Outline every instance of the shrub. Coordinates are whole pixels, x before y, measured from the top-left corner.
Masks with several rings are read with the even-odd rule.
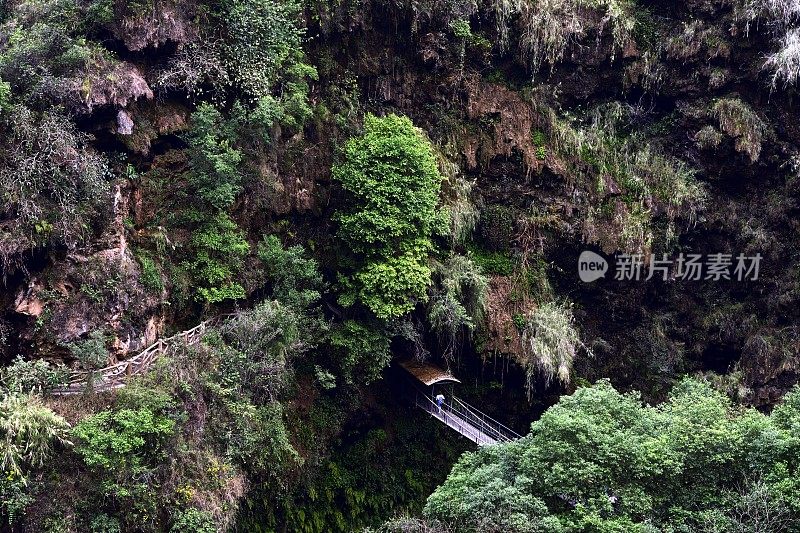
[[[490,275],[496,275],[509,276],[515,271],[516,262],[508,252],[492,251],[487,251],[473,246],[469,251],[469,258],[480,268],[483,273]]]
[[[18,523],[24,523],[26,516],[26,509],[33,503],[34,499],[27,489],[26,483],[24,479],[11,473],[0,477],[0,513],[2,516],[0,523],[7,525],[10,531]]]
[[[119,520],[104,513],[102,513],[92,518],[89,525],[89,531],[92,533],[121,533],[122,529]]]
[[[68,118],[56,111],[48,111],[40,115],[18,104],[0,116],[0,162],[0,216],[6,220],[0,234],[0,266],[7,269],[24,252],[32,247],[58,243],[74,249],[85,238],[93,216],[107,196],[109,190],[106,179],[109,175],[108,166],[104,158],[88,146],[89,137],[77,131]]]
[[[226,67],[235,85],[246,98],[254,102],[260,98],[268,95],[282,75],[302,56],[302,39],[305,31],[300,27],[302,3],[296,1],[270,0],[265,1],[247,0],[233,0],[227,4],[227,11],[224,17],[225,38],[222,47],[222,56]]]
[[[226,120],[220,111],[208,104],[201,104],[192,116],[192,128],[187,137],[190,168],[187,181],[196,207],[187,211],[189,222],[199,222],[200,226],[194,230],[189,246],[190,258],[183,263],[195,286],[195,300],[210,304],[218,303],[228,299],[239,299],[245,297],[245,290],[237,280],[245,258],[251,249],[243,233],[227,213],[242,188],[243,175],[240,166],[242,158],[242,152],[233,146],[238,140],[240,120],[236,119]]]
[[[273,297],[280,301],[284,304],[299,309],[304,309],[318,300],[323,283],[322,277],[316,260],[305,258],[305,249],[299,245],[284,248],[277,237],[273,235],[264,237],[258,248],[258,255],[263,263],[267,276],[273,287]]]
[[[236,464],[251,474],[272,483],[283,483],[276,488],[280,491],[284,486],[284,473],[302,462],[289,440],[289,434],[283,422],[283,410],[280,403],[275,402],[264,405],[256,405],[247,401],[226,400],[224,409],[227,420],[225,437],[226,455]]]
[[[784,86],[795,85],[800,77],[800,28],[795,28],[788,31],[779,41],[779,47],[777,51],[768,55],[765,61],[764,67],[773,71],[772,82],[773,88],[777,87],[778,83],[782,82]]]
[[[745,17],[749,22],[760,18],[763,19],[780,29],[786,28],[800,20],[800,6],[795,2],[791,0],[746,0],[742,6],[741,16]]]
[[[605,27],[610,27],[615,50],[621,50],[632,41],[635,22],[633,14],[635,7],[625,0],[547,0],[534,2],[526,0],[495,0],[495,11],[498,25],[506,25],[510,14],[516,12],[520,13],[522,55],[529,60],[534,77],[544,64],[552,66],[562,59],[568,45],[584,35],[588,29],[593,27],[592,16],[586,12],[606,11],[601,23],[595,28],[601,33]],[[502,35],[507,32],[501,32],[501,47],[503,39]]]
[[[709,125],[710,126],[705,126],[699,130],[695,136],[695,140],[699,147],[703,149],[716,149],[721,143],[723,139],[723,135],[715,128]]]
[[[0,114],[11,108],[11,88],[9,83],[4,81],[0,80]]]
[[[795,84],[800,76],[800,28],[796,27],[800,19],[800,5],[790,0],[747,0],[737,5],[738,16],[745,21],[748,31],[751,24],[758,21],[760,32],[762,26],[766,27],[775,41],[778,47],[777,51],[767,56],[764,63],[764,68],[772,71],[772,89],[776,88],[779,82],[783,82],[784,87]]]
[[[749,106],[738,98],[724,98],[716,101],[712,108],[712,113],[717,120],[722,131],[734,138],[736,151],[747,154],[752,163],[759,159],[763,138],[767,132],[767,126]]]
[[[62,364],[55,366],[42,359],[26,361],[18,355],[12,364],[0,369],[0,381],[2,388],[9,392],[26,393],[36,392],[40,393],[45,392],[62,384],[67,380],[68,372]]]
[[[307,349],[308,345],[299,328],[299,322],[295,312],[276,301],[267,301],[259,304],[249,311],[241,312],[229,319],[221,326],[220,330],[228,348],[221,350],[219,368],[221,383],[227,387],[252,397],[275,399],[286,382],[290,367],[291,358],[300,354]]]
[[[269,141],[269,130],[276,124],[299,128],[313,113],[308,101],[309,81],[319,78],[315,68],[303,62],[302,40],[304,31],[301,27],[300,4],[296,2],[238,0],[228,3],[222,13],[212,13],[213,20],[199,42],[190,42],[171,57],[156,78],[157,85],[164,90],[183,90],[191,96],[202,96],[207,89],[212,89],[215,102],[223,103],[226,92],[234,98],[234,108],[241,100],[250,112],[246,114],[250,126],[261,130],[260,138]]]
[[[116,474],[140,476],[147,470],[147,462],[151,459],[158,457],[167,439],[173,435],[175,422],[162,414],[146,408],[132,409],[126,408],[114,411],[104,411],[81,420],[72,432],[77,441],[75,448],[85,464],[91,468]]]
[[[689,23],[684,23],[684,29],[682,33],[671,38],[666,47],[667,57],[675,59],[689,60],[695,58],[703,49],[707,59],[722,57],[727,58],[730,54],[730,45],[726,42],[722,33],[716,26],[706,27],[703,22],[696,20]]]
[[[244,260],[249,251],[249,244],[235,222],[225,212],[219,212],[193,234],[190,244],[193,258],[186,263],[189,272],[197,285],[195,299],[210,304],[216,303],[229,299],[239,299],[245,296],[244,288],[236,280]]]
[[[112,54],[97,43],[86,38],[84,21],[89,7],[93,2],[79,3],[72,0],[27,0],[7,7],[7,17],[3,19],[2,33],[6,36],[0,54],[0,77],[10,83],[16,98],[30,107],[41,111],[53,104],[66,104],[70,107],[83,108],[93,82],[104,83],[114,83],[112,79],[104,79],[106,74],[110,75],[117,63]],[[100,70],[108,70],[99,75]]]
[[[158,471],[164,467],[164,457],[176,428],[175,420],[167,411],[167,406],[161,393],[138,397],[146,400],[140,405],[136,405],[133,397],[127,396],[121,405],[111,410],[105,410],[82,419],[73,430],[73,436],[76,440],[75,450],[80,460],[87,466],[91,481],[82,489],[91,495],[91,500],[96,506],[93,512],[106,511],[120,521],[122,531],[137,530],[158,530],[157,525],[159,508],[163,503],[159,490],[162,477]]]
[[[447,206],[450,213],[451,225],[451,241],[453,245],[462,244],[468,241],[471,237],[474,230],[478,223],[480,213],[478,209],[470,199],[468,190],[464,187],[463,192],[459,192],[453,203]]]
[[[25,479],[28,468],[40,468],[52,454],[56,444],[70,444],[67,440],[69,425],[65,420],[43,405],[38,397],[13,394],[8,394],[0,400],[0,438],[2,438],[2,457],[0,465],[7,476]]]
[[[91,369],[98,369],[103,367],[108,364],[109,354],[106,344],[106,338],[103,330],[93,330],[86,339],[69,344],[68,347],[73,356],[79,361],[84,368]]]
[[[353,294],[379,318],[386,319],[400,317],[414,309],[417,299],[426,300],[426,290],[430,283],[430,269],[427,264],[428,253],[431,249],[430,242],[418,241],[408,250],[401,251],[399,255],[366,262],[361,270],[355,273],[350,281],[342,284],[348,293],[340,301],[345,305],[351,305]]]
[[[225,210],[233,203],[241,189],[242,175],[239,168],[242,158],[241,152],[233,146],[237,139],[237,126],[235,121],[226,121],[219,110],[208,104],[203,103],[192,115],[192,127],[186,139],[189,146],[190,171],[188,175],[190,188],[205,202],[214,209]]]
[[[170,533],[215,533],[217,529],[212,516],[209,512],[193,508],[190,508],[179,513],[173,522]]]
[[[217,42],[210,38],[203,42],[191,42],[182,47],[168,59],[164,68],[156,73],[155,85],[163,91],[178,90],[182,91],[192,97],[202,96],[208,87],[216,91],[224,89],[229,82],[229,76],[224,63],[221,50]]]
[[[337,357],[341,369],[340,374],[347,383],[367,384],[379,378],[383,370],[391,360],[390,339],[387,333],[382,327],[365,324],[352,320],[347,320],[333,330],[330,337],[330,343]]]
[[[551,302],[543,304],[525,316],[522,331],[522,341],[525,360],[522,361],[527,370],[529,393],[532,387],[534,378],[538,374],[544,377],[547,385],[556,377],[562,384],[569,384],[573,361],[579,349],[586,348],[582,342],[575,326],[571,308],[567,304]]]
[[[154,293],[159,294],[163,291],[164,287],[161,273],[155,261],[147,255],[142,254],[138,254],[137,258],[139,262],[141,273],[140,280],[143,286]]]
[[[54,453],[57,446],[72,444],[68,441],[69,425],[65,420],[43,405],[38,397],[6,392],[0,400],[0,468],[2,472],[0,479],[0,523],[4,530],[16,530],[19,522],[24,524],[28,509],[34,498],[28,484],[32,469],[40,469]]]
[[[349,140],[344,151],[344,161],[333,168],[333,174],[348,194],[349,209],[338,213],[339,236],[353,253],[354,272],[345,283],[346,292],[342,303],[361,302],[380,318],[398,317],[413,309],[416,299],[424,299],[426,289],[430,282],[430,270],[427,265],[427,257],[432,248],[431,236],[434,229],[445,222],[436,208],[442,179],[430,143],[408,118],[391,115],[383,118],[367,115],[362,136]]]
[[[429,300],[427,312],[428,321],[446,347],[444,353],[447,358],[452,357],[464,330],[471,333],[474,328],[481,325],[485,315],[488,280],[468,257],[453,255],[443,263],[436,263],[434,269],[435,287]]]

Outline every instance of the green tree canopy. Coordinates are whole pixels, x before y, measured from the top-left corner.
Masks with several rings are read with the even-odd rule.
[[[432,248],[431,236],[434,229],[442,220],[437,205],[442,177],[438,170],[430,141],[406,118],[391,114],[385,117],[366,116],[363,135],[348,141],[344,151],[344,162],[333,167],[333,174],[349,195],[349,209],[338,213],[339,236],[354,254],[352,275],[345,280],[346,292],[342,302],[349,304],[359,300],[380,318],[400,317],[414,308],[416,299],[424,300],[431,273],[426,261]]]
[[[426,516],[451,525],[458,531],[629,532],[634,531],[797,531],[800,508],[798,469],[800,462],[800,390],[793,391],[771,416],[734,406],[728,399],[705,384],[687,378],[675,388],[667,402],[654,408],[643,404],[638,394],[620,394],[606,381],[584,389],[562,399],[532,425],[530,434],[516,442],[488,447],[463,456],[444,483],[427,501]]]

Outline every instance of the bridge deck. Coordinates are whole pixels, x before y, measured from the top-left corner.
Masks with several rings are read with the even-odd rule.
[[[435,404],[426,408],[423,407],[431,416],[439,420],[449,427],[480,446],[495,444],[497,441],[488,436],[479,429],[460,417],[443,409],[439,410]]]

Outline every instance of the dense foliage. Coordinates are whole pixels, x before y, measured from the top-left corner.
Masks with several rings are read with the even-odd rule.
[[[621,394],[604,381],[563,398],[531,426],[530,434],[516,442],[490,447],[463,456],[443,485],[429,499],[424,513],[462,531],[772,531],[796,530],[800,503],[797,498],[798,431],[800,391],[794,390],[770,416],[733,406],[730,400],[701,382],[686,380],[677,385],[666,402],[657,406],[644,405],[636,393]]]
[[[348,210],[338,214],[339,236],[353,254],[354,271],[343,280],[345,290],[341,301],[351,304],[358,300],[381,319],[402,316],[413,309],[417,300],[425,300],[431,272],[426,260],[433,247],[431,236],[442,222],[437,206],[442,177],[438,170],[430,143],[408,118],[391,115],[382,118],[366,115],[363,135],[348,141],[344,151],[344,161],[333,168],[333,174],[349,195]]]

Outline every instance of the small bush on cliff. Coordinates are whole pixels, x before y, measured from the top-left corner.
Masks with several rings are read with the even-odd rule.
[[[196,284],[195,300],[213,304],[229,299],[239,299],[245,297],[245,290],[237,280],[239,272],[243,265],[243,260],[249,252],[249,245],[241,231],[233,220],[225,212],[220,212],[204,224],[193,236],[190,243],[193,256],[186,265]]]
[[[122,409],[114,411],[104,411],[86,418],[76,426],[73,433],[78,440],[76,450],[88,467],[130,475],[136,477],[146,472],[146,464],[149,460],[157,458],[166,440],[173,434],[175,422],[162,414],[143,407],[138,409]]]
[[[28,396],[23,394],[7,393],[0,402],[0,455],[3,474],[0,478],[0,523],[5,531],[17,530],[16,526],[20,521],[24,522],[27,507],[34,501],[34,491],[29,483],[32,473],[42,467],[55,452],[58,446],[68,445],[69,425],[65,420],[43,405],[37,396]]]
[[[192,115],[192,127],[187,136],[190,162],[189,184],[193,192],[213,208],[221,210],[227,209],[234,201],[240,190],[243,178],[240,168],[242,153],[232,145],[237,141],[237,124],[233,121],[226,121],[220,111],[208,104],[201,104]]]
[[[69,425],[65,420],[43,405],[38,397],[15,394],[7,394],[0,402],[0,465],[6,477],[24,479],[29,469],[41,467],[54,451],[57,445],[67,443]]]
[[[429,301],[427,315],[431,326],[445,346],[444,351],[445,357],[451,357],[459,346],[465,331],[469,334],[477,327],[481,327],[485,315],[488,280],[467,256],[454,255],[442,263],[435,263],[434,276],[436,283]]]
[[[352,320],[347,320],[333,330],[330,337],[330,343],[332,347],[340,368],[340,374],[348,384],[354,383],[367,384],[379,378],[383,370],[391,359],[390,346],[390,338],[385,329],[379,325],[371,324],[365,324]]]
[[[258,248],[258,255],[263,263],[268,278],[272,285],[273,297],[282,303],[296,309],[304,309],[315,302],[320,298],[323,285],[323,280],[316,260],[305,257],[305,249],[299,245],[284,248],[278,238],[272,234],[264,237]]]
[[[542,375],[548,384],[556,377],[562,384],[569,384],[573,360],[580,349],[585,347],[575,326],[572,311],[567,304],[550,302],[544,304],[527,314],[522,322],[522,336],[523,352],[526,358],[523,363],[527,371],[529,392],[537,375]]]
[[[68,372],[63,364],[53,365],[43,359],[29,360],[24,360],[21,356],[17,356],[12,365],[0,369],[0,388],[8,392],[28,393],[33,392],[46,392],[66,381]]]
[[[1,115],[0,122],[0,216],[4,221],[0,234],[0,268],[4,269],[18,261],[20,255],[34,247],[50,244],[60,244],[72,249],[82,242],[88,232],[92,218],[108,195],[109,168],[105,158],[90,147],[90,137],[78,131],[70,120],[58,111],[49,111],[39,114],[23,106],[15,105]]]
[[[222,384],[233,391],[260,400],[277,398],[288,380],[291,359],[306,350],[308,346],[306,335],[300,328],[300,323],[297,313],[276,301],[266,301],[245,312],[239,313],[229,319],[219,328],[223,339],[230,350],[221,350],[219,368]]]
[[[211,20],[201,33],[201,38],[184,46],[168,60],[166,66],[157,74],[156,85],[165,90],[181,90],[192,96],[201,96],[208,88],[212,91],[215,101],[237,101],[254,111],[252,120],[270,128],[276,123],[291,127],[299,127],[313,112],[308,100],[309,81],[319,78],[316,69],[305,62],[303,47],[302,7],[300,2],[269,0],[265,1],[235,0],[227,3],[221,13],[209,13]]]
[[[745,0],[736,4],[738,17],[744,20],[748,32],[752,24],[757,24],[759,33],[766,28],[773,38],[778,47],[777,52],[767,55],[764,65],[765,69],[772,71],[772,88],[775,89],[780,82],[785,86],[795,85],[800,75],[800,29],[798,25],[800,21],[800,4],[792,0]]]
[[[10,83],[0,80],[0,114],[2,114],[5,110],[10,109],[12,104],[11,97],[12,97]]]
[[[224,27],[226,34],[222,48],[223,60],[235,83],[247,99],[257,100],[262,97],[269,95],[275,84],[284,73],[286,68],[296,62],[302,55],[302,40],[304,31],[300,24],[302,2],[281,0],[234,0],[225,5],[229,7],[224,18]]]
[[[54,104],[62,104],[71,109],[91,108],[91,97],[99,85],[108,90],[105,96],[126,98],[141,88],[120,82],[120,63],[112,53],[87,37],[91,31],[87,19],[90,2],[77,2],[73,0],[27,0],[4,6],[0,30],[4,37],[0,50],[0,77],[9,83],[18,101],[33,109],[43,110]]]
[[[93,478],[93,486],[84,488],[89,493],[94,512],[104,511],[119,519],[124,530],[133,529],[144,531],[156,530],[154,526],[160,503],[157,471],[168,448],[167,444],[175,432],[175,420],[169,410],[169,400],[162,394],[152,394],[141,404],[103,411],[85,418],[78,423],[72,432],[76,440],[75,450]]]
[[[109,354],[106,344],[106,338],[104,333],[101,329],[96,329],[89,334],[87,338],[69,344],[68,347],[73,357],[75,357],[84,368],[89,369],[98,369],[108,364]]]
[[[391,115],[381,118],[367,115],[362,136],[349,140],[344,151],[344,161],[333,168],[333,174],[348,194],[348,209],[338,213],[339,235],[352,253],[351,261],[352,269],[343,279],[345,291],[341,299],[346,305],[361,302],[377,316],[383,319],[402,316],[413,309],[417,300],[424,300],[431,276],[426,260],[433,247],[431,236],[435,228],[447,224],[437,206],[442,177],[438,170],[431,144],[408,118]]]
[[[625,0],[494,0],[493,4],[500,49],[505,50],[509,43],[509,32],[510,24],[515,15],[519,15],[521,30],[520,42],[522,55],[529,61],[534,77],[544,64],[552,67],[562,59],[569,45],[593,30],[602,33],[604,29],[610,28],[613,41],[613,52],[619,51],[633,41],[634,28],[636,21],[634,14],[635,10],[640,8]]]
[[[795,85],[800,77],[800,29],[796,28],[789,31],[780,39],[778,50],[767,56],[764,67],[773,71],[772,83],[773,89],[781,82],[784,86]]]
[[[241,152],[233,146],[238,137],[238,120],[226,120],[219,110],[208,104],[202,104],[192,116],[192,128],[187,136],[190,169],[188,175],[189,192],[195,208],[186,211],[188,223],[199,223],[189,243],[189,257],[185,265],[196,286],[195,300],[211,304],[226,300],[243,298],[245,294],[243,286],[237,281],[244,257],[249,253],[250,248],[241,230],[227,213],[242,188],[243,175],[240,166],[242,158]]]
[[[69,424],[61,417],[43,405],[38,397],[7,392],[0,401],[0,472],[0,524],[4,531],[16,530],[14,526],[25,517],[27,508],[34,499],[29,481],[32,472],[42,467],[55,452],[58,446],[70,444],[68,440]]]
[[[717,120],[721,129],[734,139],[736,150],[747,155],[751,162],[758,161],[761,152],[763,139],[767,132],[767,126],[752,109],[749,105],[737,98],[724,98],[715,102],[712,108],[712,114]]]

